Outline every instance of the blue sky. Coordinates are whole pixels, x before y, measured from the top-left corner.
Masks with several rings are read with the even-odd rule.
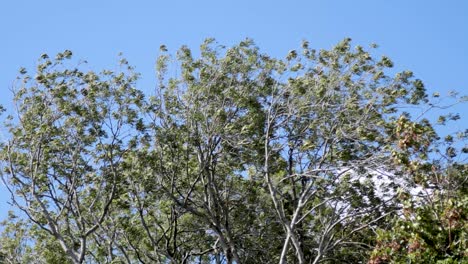
[[[389,56],[394,61],[397,70],[409,69],[424,81],[429,92],[440,91],[442,95],[452,89],[468,95],[468,1],[462,0],[437,1],[433,0],[353,0],[309,0],[293,1],[260,0],[176,1],[138,0],[132,1],[114,0],[50,1],[17,0],[0,2],[0,104],[11,108],[11,88],[19,68],[23,66],[32,69],[41,53],[53,54],[68,49],[73,51],[76,59],[86,59],[92,69],[112,68],[117,62],[117,53],[122,52],[129,61],[142,75],[139,88],[149,91],[155,87],[154,64],[160,44],[165,44],[172,51],[185,44],[195,49],[206,37],[215,37],[221,44],[230,45],[249,37],[253,38],[261,50],[274,56],[284,56],[288,50],[300,47],[301,40],[307,39],[313,48],[329,48],[345,37],[351,37],[356,45],[380,44],[377,54]],[[9,208],[4,187],[0,187],[0,218],[4,217]],[[468,127],[468,104],[455,108],[465,119],[460,126]],[[1,133],[0,139],[5,140]]]

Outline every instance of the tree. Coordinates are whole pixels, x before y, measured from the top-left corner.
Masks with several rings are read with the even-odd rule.
[[[440,142],[446,149],[446,153],[439,153],[433,162],[419,165],[415,174],[419,188],[417,193],[401,192],[403,209],[391,219],[392,223],[391,229],[379,229],[377,235],[377,243],[369,263],[373,264],[390,262],[431,263],[468,263],[468,247],[467,243],[468,217],[467,165],[462,153],[467,151],[464,147],[456,151],[457,144],[455,138],[462,140],[466,139],[467,135],[466,131],[460,133],[455,137],[448,135]]]
[[[32,263],[34,259],[39,259],[35,255],[34,257],[29,254],[30,249],[28,245],[28,241],[29,237],[28,232],[30,227],[25,221],[21,220],[16,221],[17,217],[10,212],[8,218],[0,223],[2,226],[2,230],[0,252],[0,263],[19,263],[30,262]]]
[[[421,223],[429,227],[438,213],[459,217],[448,235],[458,261],[466,222],[460,201],[454,196],[444,202],[438,198],[465,189],[464,160],[448,163],[437,162],[433,156],[445,147],[445,156],[456,157],[456,146],[441,145],[432,124],[422,115],[437,105],[429,100],[422,82],[408,70],[390,77],[387,70],[394,65],[387,57],[373,58],[372,53],[359,46],[352,48],[350,39],[345,39],[332,49],[316,51],[305,41],[300,50],[291,50],[283,60],[263,54],[250,39],[228,48],[208,39],[201,46],[199,56],[194,56],[188,47],[182,47],[173,58],[163,45],[156,67],[158,82],[154,95],[147,98],[134,87],[138,77],[123,58],[120,72],[103,71],[99,74],[66,67],[64,62],[72,52],[60,53],[54,62],[44,55],[34,80],[23,71],[24,82],[15,92],[18,117],[9,119],[10,141],[3,146],[4,180],[12,194],[12,201],[41,232],[33,232],[31,236],[37,248],[52,249],[59,246],[73,263],[275,263],[331,263],[385,260],[389,245],[389,231],[411,218],[402,217],[408,205],[423,218]],[[427,191],[430,208],[409,203],[417,200],[408,186]],[[440,175],[458,175],[455,189],[433,179],[441,179]],[[437,194],[430,191],[433,185],[448,191]],[[416,107],[423,114],[413,119]],[[410,234],[402,231],[398,235],[406,239]],[[178,75],[167,74],[177,68]],[[456,114],[444,119],[458,119]],[[444,204],[451,204],[445,213]]]
[[[264,140],[264,177],[280,221],[287,232],[280,263],[285,263],[290,242],[300,263],[310,262],[317,263],[337,254],[335,249],[351,245],[359,246],[360,241],[353,241],[354,235],[382,219],[385,215],[392,212],[391,197],[387,200],[377,196],[372,178],[383,172],[402,175],[401,167],[395,162],[393,149],[398,140],[395,135],[398,113],[395,106],[403,107],[407,104],[418,104],[426,99],[424,88],[419,80],[412,80],[412,72],[403,72],[392,78],[384,74],[386,68],[392,67],[392,62],[386,57],[376,61],[359,46],[352,52],[348,38],[331,50],[316,52],[308,47],[308,43],[304,43],[301,55],[295,51],[289,52],[283,71],[289,74],[294,73],[294,77],[288,77],[287,82],[279,83],[269,99]],[[433,136],[430,125],[423,120],[421,125],[423,133],[421,140],[430,141]]]
[[[53,59],[43,54],[34,77],[29,76],[23,68],[20,86],[13,91],[17,117],[10,116],[6,124],[11,134],[10,140],[3,146],[2,153],[4,171],[8,176],[4,181],[11,194],[13,204],[37,226],[52,236],[73,263],[82,263],[87,255],[87,244],[91,235],[99,228],[108,215],[111,204],[120,191],[118,185],[121,175],[120,163],[129,148],[125,138],[135,133],[132,130],[137,118],[136,106],[142,99],[142,93],[132,87],[137,75],[103,71],[100,75],[93,72],[84,72],[77,68],[65,65],[65,61],[73,55],[70,51],[65,51]],[[122,64],[123,70],[132,71],[123,59]]]
[[[245,41],[230,49],[213,46],[210,40],[202,46],[200,59],[194,59],[187,47],[179,50],[180,77],[161,81],[155,103],[154,159],[159,161],[158,169],[152,168],[154,176],[176,204],[204,220],[208,226],[220,239],[225,255],[237,262],[242,261],[239,246],[242,242],[236,240],[229,226],[237,222],[230,219],[228,204],[233,204],[238,198],[220,194],[236,193],[227,182],[237,173],[242,178],[262,184],[270,196],[277,220],[286,232],[279,262],[286,262],[291,242],[299,263],[323,261],[345,247],[371,246],[354,239],[398,208],[392,202],[398,186],[377,197],[375,183],[369,179],[385,172],[393,177],[407,177],[406,181],[412,181],[406,171],[411,156],[426,155],[431,142],[436,136],[428,120],[411,121],[408,113],[397,112],[397,107],[417,105],[428,101],[423,84],[408,71],[397,74],[393,79],[385,74],[385,69],[394,65],[386,56],[376,62],[361,46],[352,52],[347,38],[330,51],[315,52],[304,43],[302,52],[291,51],[285,60],[277,60],[261,54],[251,41]],[[163,55],[159,60],[160,76],[164,75],[169,57]],[[396,147],[403,142],[411,152],[398,152]],[[191,156],[196,169],[187,164],[184,172],[180,172],[183,162],[191,161]],[[410,141],[403,137],[410,133],[419,139]],[[197,184],[205,192],[197,199]],[[401,123],[406,120],[412,124],[401,128]],[[165,161],[164,148],[177,152],[169,152]],[[391,186],[379,186],[381,192]],[[176,167],[165,167],[169,163]]]

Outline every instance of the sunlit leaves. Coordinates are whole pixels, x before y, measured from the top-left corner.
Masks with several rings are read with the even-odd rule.
[[[438,107],[438,101],[429,103],[424,84],[410,70],[394,74],[388,71],[395,65],[388,57],[375,55],[375,51],[354,44],[347,38],[330,49],[314,50],[307,40],[280,59],[262,53],[250,38],[228,48],[211,39],[202,42],[199,53],[184,45],[172,56],[163,44],[155,67],[158,81],[154,94],[148,98],[136,87],[139,76],[120,54],[117,69],[96,72],[88,69],[86,64],[74,65],[71,51],[67,50],[52,57],[41,55],[34,74],[20,68],[20,84],[13,90],[17,116],[7,118],[6,125],[10,132],[10,141],[2,146],[3,170],[16,204],[41,231],[32,235],[43,242],[34,244],[48,261],[64,261],[62,251],[74,262],[220,263],[319,262],[327,263],[358,262],[369,257],[371,263],[409,258],[416,262],[421,255],[428,264],[443,252],[458,260],[462,253],[466,213],[464,202],[455,197],[466,195],[466,166],[464,162],[466,131],[439,137],[425,113]],[[436,122],[442,126],[462,117],[455,113],[443,113]],[[21,248],[15,240],[3,239],[6,243]],[[465,100],[453,93],[458,103]],[[432,99],[443,100],[438,93]]]

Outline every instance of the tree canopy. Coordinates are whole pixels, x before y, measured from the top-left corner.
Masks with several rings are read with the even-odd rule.
[[[172,55],[162,45],[156,65],[157,83],[153,94],[146,94],[137,88],[139,76],[123,57],[115,70],[88,71],[84,65],[73,64],[72,52],[67,50],[53,58],[42,54],[33,75],[21,68],[18,85],[13,89],[15,110],[3,123],[10,133],[0,152],[3,181],[11,194],[11,201],[17,209],[4,221],[0,241],[0,263],[374,263],[460,263],[468,260],[467,242],[468,214],[466,147],[467,130],[439,136],[437,127],[460,119],[459,114],[449,113],[432,122],[428,115],[432,110],[467,101],[455,93],[444,101],[439,94],[428,95],[423,83],[409,71],[394,73],[393,62],[387,57],[376,58],[371,47],[352,46],[351,39],[345,39],[329,50],[315,50],[304,40],[300,49],[292,50],[282,59],[266,55],[249,39],[227,48],[208,38],[202,45],[197,56],[185,45]]]

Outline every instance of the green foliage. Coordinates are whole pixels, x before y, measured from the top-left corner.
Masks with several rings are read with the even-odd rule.
[[[466,180],[467,166],[455,163],[442,170],[433,167],[431,173],[435,178],[426,178],[429,184],[438,187],[416,198],[406,201],[400,214],[391,219],[391,229],[378,231],[377,243],[369,263],[399,263],[409,261],[413,263],[464,263],[468,262],[467,240],[468,236],[468,196]]]
[[[132,73],[132,69],[123,62],[122,67],[128,73],[103,71],[100,75],[90,71],[85,72],[77,68],[68,66],[65,61],[71,58],[71,51],[66,51],[57,55],[54,61],[44,54],[41,58],[34,77],[28,75],[22,70],[22,83],[14,92],[14,101],[17,110],[16,117],[9,117],[5,124],[11,135],[7,144],[3,145],[1,156],[6,165],[2,168],[8,176],[6,183],[13,197],[13,203],[34,223],[53,237],[57,241],[51,242],[54,247],[60,246],[76,263],[84,260],[86,241],[108,214],[108,209],[117,192],[117,183],[119,179],[119,163],[127,149],[125,139],[131,133],[131,128],[137,121],[137,108],[143,98],[141,92],[132,87],[138,76]],[[50,254],[57,254],[54,249]]]
[[[8,142],[1,147],[3,177],[14,203],[26,218],[7,222],[1,238],[0,256],[13,262],[64,263],[354,263],[368,261],[374,263],[464,261],[466,257],[466,165],[462,159],[467,147],[459,147],[467,133],[446,136],[441,141],[428,119],[411,117],[412,109],[419,106],[423,112],[435,107],[426,94],[424,84],[409,71],[387,75],[394,64],[386,55],[376,60],[372,52],[360,46],[352,47],[351,39],[345,39],[330,50],[313,50],[306,41],[299,50],[290,50],[284,59],[273,58],[261,52],[251,39],[247,39],[231,47],[220,46],[214,39],[208,39],[201,45],[198,57],[185,45],[173,56],[163,44],[156,65],[157,86],[154,94],[147,98],[136,87],[138,76],[124,58],[120,59],[120,69],[113,71],[105,70],[99,73],[71,65],[72,52],[66,50],[52,59],[46,54],[42,55],[33,76],[25,68],[19,69],[22,82],[14,91],[15,116],[9,116],[5,124],[10,133]],[[461,119],[456,113],[439,117],[438,124]],[[411,193],[411,187],[419,188],[425,195]]]
[[[28,245],[28,240],[29,238],[27,222],[23,220],[18,220],[16,216],[10,211],[8,218],[0,223],[2,230],[0,241],[0,263],[24,263],[32,260],[34,258],[29,254],[32,249]]]

